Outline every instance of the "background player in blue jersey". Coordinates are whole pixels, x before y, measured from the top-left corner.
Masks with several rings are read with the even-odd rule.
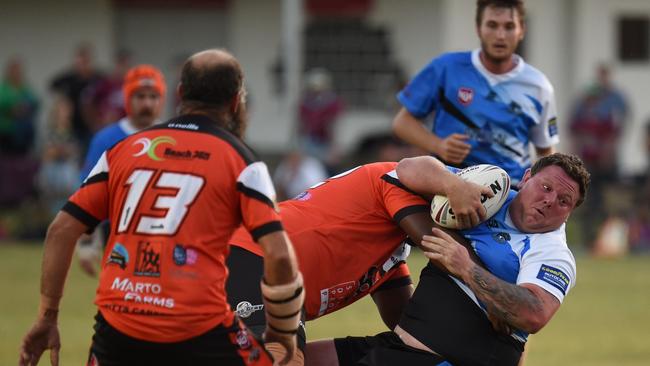
[[[573,210],[583,202],[589,183],[589,175],[580,159],[574,156],[557,153],[540,159],[524,175],[518,192],[513,190],[503,207],[490,219],[473,228],[459,231],[461,238],[435,228],[432,236],[425,236],[422,242],[426,256],[432,260],[422,272],[419,284],[394,331],[371,337],[351,337],[307,345],[306,359],[323,361],[322,365],[391,365],[399,363],[413,365],[464,365],[517,365],[529,333],[536,333],[549,322],[576,281],[575,260],[566,243],[564,224]],[[426,194],[439,184],[444,167],[432,156],[402,160],[397,170],[401,181],[418,193]],[[471,257],[478,257],[480,266]]]
[[[109,125],[96,133],[91,141],[80,176],[80,182],[84,181],[101,156],[106,150],[133,133],[153,125],[159,118],[163,109],[166,90],[166,84],[162,72],[154,66],[148,65],[137,65],[126,72],[122,90],[124,99],[124,103],[127,116]],[[101,254],[101,248],[107,235],[108,222],[104,222],[90,235],[85,234],[80,238],[77,253],[80,265],[84,271],[90,275],[94,276],[96,272],[95,265]]]
[[[530,144],[534,144],[537,156],[546,156],[554,151],[553,146],[559,142],[557,133],[555,100],[552,86],[543,73],[524,62],[522,58],[514,53],[525,34],[525,9],[521,0],[477,0],[476,29],[482,46],[474,51],[446,53],[435,58],[416,75],[397,97],[403,107],[392,122],[395,134],[407,142],[431,152],[448,164],[456,166],[467,166],[482,163],[497,165],[505,169],[515,185],[531,165]],[[423,124],[433,113],[433,126],[430,130]]]

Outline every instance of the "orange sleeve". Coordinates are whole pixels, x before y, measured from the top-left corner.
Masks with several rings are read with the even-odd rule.
[[[404,217],[417,212],[429,212],[429,204],[424,198],[411,191],[402,184],[397,177],[396,173],[394,170],[381,176],[381,180],[377,184],[382,198],[383,204],[388,212],[396,223],[399,223]]]

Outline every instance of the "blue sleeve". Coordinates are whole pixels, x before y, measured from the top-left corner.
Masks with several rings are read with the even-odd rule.
[[[403,90],[398,93],[397,98],[400,102],[411,114],[417,118],[424,118],[429,114],[437,107],[438,99],[438,93],[441,83],[441,58],[436,58],[417,74]]]

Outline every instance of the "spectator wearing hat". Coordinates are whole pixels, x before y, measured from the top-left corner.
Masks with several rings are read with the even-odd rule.
[[[133,133],[151,126],[158,120],[163,110],[166,90],[164,77],[160,70],[150,65],[138,65],[128,70],[125,76],[123,86],[124,104],[126,113],[125,117],[107,126],[95,134],[91,141],[87,155],[80,175],[81,181],[84,181],[101,156],[103,152]],[[78,253],[80,264],[85,272],[91,275],[95,275],[94,263],[97,258],[107,232],[108,226],[105,222],[93,235],[83,235],[79,241]]]

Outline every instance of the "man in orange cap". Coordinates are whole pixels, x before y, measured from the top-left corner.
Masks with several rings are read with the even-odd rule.
[[[127,116],[111,124],[99,131],[93,136],[81,173],[80,180],[84,181],[101,156],[103,152],[133,133],[151,126],[158,120],[163,109],[166,90],[165,78],[159,69],[151,65],[137,65],[126,72],[123,87],[124,103]],[[77,253],[81,267],[87,273],[92,276],[96,275],[95,264],[99,257],[101,248],[107,235],[108,227],[105,222],[91,235],[83,235],[79,242]]]

